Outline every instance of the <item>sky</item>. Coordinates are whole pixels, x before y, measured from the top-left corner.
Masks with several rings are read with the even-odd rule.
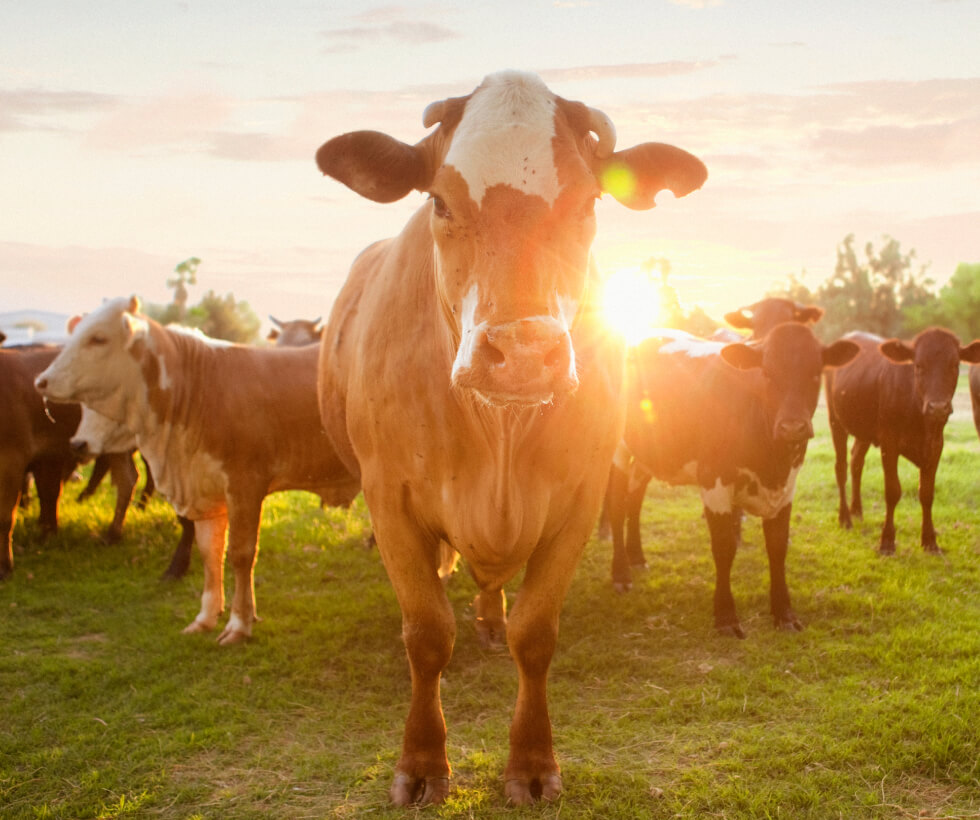
[[[980,262],[980,0],[823,0],[521,0],[373,3],[362,0],[140,0],[7,0],[0,5],[0,312],[29,308],[67,313],[89,310],[106,298],[135,293],[150,303],[170,302],[167,282],[177,264],[193,255],[201,259],[191,304],[210,290],[246,301],[263,320],[326,317],[354,256],[373,240],[395,234],[426,197],[418,192],[386,206],[367,201],[317,171],[313,157],[320,144],[342,132],[372,128],[413,144],[425,135],[421,112],[431,101],[470,93],[488,73],[513,68],[537,72],[556,94],[602,109],[616,124],[619,149],[645,141],[671,142],[702,158],[710,173],[704,188],[683,199],[660,198],[654,210],[631,212],[606,195],[597,208],[596,258],[604,274],[666,256],[681,303],[701,306],[716,318],[773,290],[793,274],[813,290],[833,273],[837,245],[852,233],[859,248],[895,237],[941,286],[961,262]]]

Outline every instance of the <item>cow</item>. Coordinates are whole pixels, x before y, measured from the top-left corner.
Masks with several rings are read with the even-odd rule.
[[[83,494],[91,487],[100,462],[109,465],[115,483],[117,471],[130,476],[127,466],[132,469],[130,495],[136,482],[136,469],[134,463],[134,455],[137,449],[137,436],[121,423],[108,418],[89,407],[81,404],[81,420],[70,442],[73,452],[82,461],[95,457],[95,463],[90,481]],[[167,569],[162,573],[161,578],[175,580],[184,576],[189,566],[194,537],[194,523],[188,517],[177,515],[181,535]],[[142,509],[156,488],[152,472],[144,457],[143,461],[146,468],[146,483],[138,506]],[[122,520],[120,516],[117,539],[121,536]],[[121,494],[117,489],[117,514]]]
[[[775,326],[760,342],[724,344],[677,333],[648,339],[633,348],[628,362],[627,420],[623,440],[638,465],[654,477],[670,483],[699,487],[715,565],[714,626],[720,634],[744,638],[731,591],[730,574],[736,550],[741,509],[762,519],[770,572],[770,607],[776,628],[799,631],[803,627],[791,605],[785,574],[791,510],[796,479],[804,461],[824,368],[840,367],[858,354],[858,346],[844,339],[823,347],[807,325],[791,322]],[[614,541],[613,583],[628,586],[631,560],[622,536],[627,471],[611,470],[608,506]]]
[[[79,421],[80,410],[77,404],[45,404],[33,387],[34,378],[53,361],[60,349],[55,346],[32,346],[23,349],[13,348],[0,349],[0,473],[0,537],[4,538],[0,552],[0,580],[8,578],[13,570],[12,536],[15,516],[27,472],[33,473],[40,508],[39,523],[42,538],[58,530],[58,505],[64,478],[71,474],[77,462],[69,446],[69,440]]]
[[[320,317],[314,320],[292,320],[284,322],[270,315],[270,319],[276,326],[271,329],[266,337],[269,342],[277,346],[302,346],[310,344],[319,344],[322,338],[323,328]]]
[[[732,327],[751,331],[750,339],[760,339],[772,328],[784,322],[793,322],[812,324],[820,320],[825,311],[817,305],[805,305],[784,297],[767,297],[750,305],[725,314],[724,319]]]
[[[976,430],[980,437],[980,366],[972,365],[969,367],[968,382],[970,393],[972,413]]]
[[[184,630],[185,634],[214,630],[224,606],[223,575],[225,540],[235,577],[230,617],[217,641],[224,646],[250,638],[256,615],[253,580],[263,499],[270,492],[291,489],[314,491],[329,504],[348,505],[360,490],[357,481],[342,465],[320,425],[316,391],[318,347],[264,348],[213,342],[201,335],[161,326],[141,313],[138,298],[111,299],[81,319],[58,357],[36,378],[36,388],[50,400],[81,402],[135,432],[139,449],[150,465],[158,488],[179,513],[194,521],[195,536],[204,564],[204,586],[200,612]]]
[[[804,305],[783,297],[767,297],[752,304],[726,314],[725,319],[731,326],[750,331],[748,338],[729,328],[719,328],[708,337],[709,341],[727,343],[758,340],[762,338],[774,327],[785,322],[816,323],[823,315],[823,309],[815,305]],[[625,548],[629,563],[633,568],[646,569],[646,561],[640,541],[640,518],[646,489],[653,476],[644,466],[633,459],[625,442],[617,453],[613,469],[627,471],[629,478],[615,486],[626,491],[626,497],[618,502],[625,505]],[[631,573],[621,570],[614,574],[614,588],[621,593],[631,588]],[[736,545],[741,545],[741,511],[735,511]],[[611,525],[605,531],[611,536]],[[683,332],[684,338],[692,338]]]
[[[329,316],[322,343],[318,388],[323,423],[347,468],[360,477],[383,561],[399,602],[412,684],[411,703],[389,797],[398,805],[440,803],[448,796],[450,771],[439,691],[441,673],[450,660],[455,636],[454,615],[437,572],[442,540],[462,555],[480,590],[476,614],[504,627],[502,586],[525,567],[519,596],[506,624],[506,640],[518,671],[518,691],[505,774],[505,796],[513,805],[557,798],[562,786],[547,708],[546,677],[557,639],[560,608],[578,560],[599,511],[610,461],[622,429],[622,341],[601,323],[591,246],[595,231],[594,201],[605,191],[632,208],[652,208],[657,191],[667,188],[680,197],[700,187],[708,175],[701,161],[677,147],[651,142],[614,152],[614,128],[606,114],[554,95],[536,75],[507,71],[488,76],[471,94],[432,103],[423,112],[423,126],[438,127],[413,146],[372,130],[343,134],[324,143],[315,155],[319,169],[370,200],[392,203],[415,189],[429,195],[398,236],[372,244],[357,257]]]
[[[862,332],[854,332],[846,336],[861,348],[861,354],[849,365],[825,376],[829,422],[835,451],[835,475],[839,493],[838,522],[848,530],[854,518],[862,518],[861,477],[866,453],[872,445],[880,447],[885,489],[886,513],[877,550],[885,556],[896,552],[894,512],[902,493],[898,470],[899,455],[907,459],[919,468],[919,497],[922,515],[921,544],[926,552],[940,553],[932,518],[936,474],[944,443],[944,427],[950,414],[961,362],[980,363],[980,340],[963,347],[955,335],[946,329],[933,327],[920,332],[910,344]],[[849,508],[846,499],[848,436],[855,438],[851,456],[851,503]]]

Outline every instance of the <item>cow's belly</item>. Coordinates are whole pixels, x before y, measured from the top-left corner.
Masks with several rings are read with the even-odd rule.
[[[777,487],[766,487],[753,471],[740,467],[735,484],[723,484],[720,478],[709,488],[701,487],[701,495],[705,508],[719,514],[732,512],[736,506],[751,514],[766,519],[774,517],[793,499],[799,467],[792,467],[785,482]]]

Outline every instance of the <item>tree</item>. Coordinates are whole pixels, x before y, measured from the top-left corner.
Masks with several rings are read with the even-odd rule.
[[[963,344],[980,337],[980,263],[960,263],[947,284],[942,287],[939,296],[939,310],[925,317],[927,324],[942,324],[957,334]]]
[[[217,295],[213,290],[209,290],[202,298],[199,304],[189,309],[185,324],[199,329],[210,337],[239,343],[254,343],[257,339],[260,324],[260,319],[250,307],[247,302],[235,300],[233,294],[229,293],[222,297]]]
[[[167,281],[167,286],[174,289],[173,303],[175,316],[173,321],[182,321],[186,313],[186,305],[188,297],[186,286],[196,284],[196,277],[197,269],[202,261],[196,257],[191,257],[178,264],[175,268],[175,276],[170,277]]]

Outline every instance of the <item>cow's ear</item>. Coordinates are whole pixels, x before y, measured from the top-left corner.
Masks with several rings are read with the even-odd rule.
[[[763,359],[762,350],[758,347],[742,343],[735,343],[727,345],[721,349],[720,354],[727,363],[740,370],[746,370],[761,367]]]
[[[267,336],[267,341],[273,342],[280,337],[280,331],[276,328],[271,328]]]
[[[76,314],[69,319],[67,323],[67,329],[68,335],[72,333],[82,319],[84,315],[82,314]]]
[[[959,357],[961,361],[973,364],[980,363],[980,340],[976,340],[965,347],[960,347]]]
[[[126,312],[122,314],[123,329],[125,336],[125,348],[130,349],[137,341],[146,338],[150,329],[146,320],[130,312]]]
[[[399,141],[383,133],[372,131],[357,131],[335,137],[322,145],[316,154],[316,162],[323,174],[331,176],[366,198],[383,203],[392,202],[402,198],[414,189],[423,190],[428,186],[428,167],[423,152],[416,147]]]
[[[743,308],[728,313],[724,315],[725,321],[732,327],[749,330],[753,330],[753,318],[751,312],[748,308]]]
[[[804,305],[796,304],[794,312],[795,320],[802,323],[815,323],[819,321],[824,314],[824,310],[818,306],[814,305]]]
[[[860,351],[860,346],[853,342],[848,340],[839,340],[824,348],[822,352],[822,362],[825,367],[840,367],[850,362],[857,356]]]
[[[659,143],[644,143],[622,151],[613,153],[610,157],[598,160],[598,177],[602,190],[609,193],[621,203],[632,209],[641,210],[649,209],[655,206],[655,197],[662,190],[669,189],[677,197],[682,197],[701,187],[707,178],[707,169],[699,159],[684,150],[671,145]]]
[[[891,361],[897,363],[907,363],[914,360],[914,349],[896,338],[882,343],[879,348],[883,355]]]

